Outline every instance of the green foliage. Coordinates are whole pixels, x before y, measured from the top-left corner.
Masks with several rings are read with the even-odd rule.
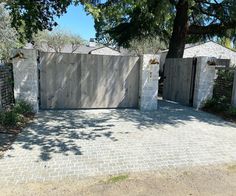
[[[66,12],[67,7],[71,4],[72,0],[66,1],[63,0],[59,1],[47,1],[41,0],[32,2],[31,0],[24,0],[20,1],[7,1],[7,5],[6,6],[9,10],[12,17],[12,24],[16,29],[20,35],[22,41],[24,39],[30,40],[32,39],[32,35],[40,30],[41,31],[45,29],[52,30],[53,27],[57,25],[57,24],[54,20],[54,16],[59,16]]]
[[[19,1],[7,1],[6,7],[8,8],[12,17],[12,25],[16,28],[22,39],[32,40],[32,35],[38,32],[47,29],[51,31],[57,24],[54,20],[55,16],[59,17],[65,13],[71,4],[78,5],[79,3],[85,6],[85,10],[95,18],[95,27],[97,32],[96,37],[99,42],[107,42],[112,45],[116,45],[120,46],[129,47],[132,40],[139,40],[151,37],[158,37],[160,41],[168,43],[172,36],[170,47],[170,51],[174,51],[179,48],[179,52],[173,55],[179,57],[182,53],[183,47],[187,37],[188,41],[194,42],[206,40],[210,38],[221,37],[225,37],[228,32],[234,32],[236,28],[236,7],[235,0],[183,0],[107,0],[103,1],[95,0],[62,0],[52,1],[38,0],[33,3],[29,0],[23,0]],[[236,33],[229,34],[231,40],[235,40]],[[176,13],[184,13],[183,16]],[[184,16],[187,20],[182,20]]]
[[[215,81],[214,89],[213,94],[213,98],[209,100],[207,100],[204,106],[204,109],[215,113],[219,113],[224,115],[225,116],[236,118],[236,108],[232,107],[231,104],[232,89],[233,87],[234,73],[233,71],[225,70],[219,70],[217,75],[218,75],[217,79]]]
[[[128,179],[128,175],[121,175],[117,176],[114,176],[107,180],[107,183],[115,183],[126,180]]]
[[[204,107],[205,108],[214,108],[217,104],[218,103],[217,100],[212,98],[213,99],[209,99],[205,102]]]
[[[14,127],[18,125],[18,123],[20,123],[24,122],[24,116],[26,116],[30,114],[32,114],[32,106],[26,102],[21,100],[19,100],[12,108],[5,111],[0,112],[0,124],[3,126],[10,127]]]
[[[225,102],[225,97],[222,97],[218,99],[213,98],[208,100],[207,100],[204,106],[205,109],[208,109],[214,112],[223,112],[228,111],[228,110],[230,106],[231,105]]]
[[[97,39],[101,40],[105,37],[109,37],[122,46],[129,47],[129,43],[134,39],[142,39],[148,36],[158,36],[160,39],[168,42],[173,30],[173,26],[176,15],[177,8],[184,4],[187,0],[142,0],[138,1],[134,0],[125,0],[121,1],[111,0],[97,7],[98,10],[94,16],[95,18],[95,27],[97,31]],[[225,36],[227,31],[230,29],[235,29],[236,23],[236,5],[234,0],[224,0],[220,2],[208,0],[204,1],[192,0],[188,0],[188,24],[189,28],[187,34],[189,34],[188,41],[191,42],[203,41],[212,37],[219,36],[217,37]],[[235,34],[230,34],[231,38],[235,37]]]
[[[1,112],[0,115],[0,119],[1,125],[6,126],[16,126],[18,122],[21,122],[22,120],[22,116],[14,111],[15,110],[11,110],[9,111]]]
[[[150,37],[149,38],[138,40],[133,40],[130,42],[130,46],[129,49],[132,53],[133,50],[137,55],[144,54],[154,54],[158,52],[160,50],[166,49],[167,47],[168,46],[157,37],[154,38]]]
[[[228,114],[231,116],[236,117],[236,108],[234,107],[230,107],[228,111]]]
[[[219,70],[217,73],[217,78],[215,81],[214,89],[213,94],[213,98],[217,100],[218,100],[219,103],[226,105],[230,105],[231,103],[232,92],[233,86],[234,75],[234,71],[226,70]]]
[[[102,5],[96,7],[100,12],[99,16],[94,15],[95,19],[95,28],[97,32],[96,36],[99,41],[104,40],[104,37],[109,40],[114,40],[119,46],[130,47],[130,42],[134,40],[140,40],[152,37],[159,37],[160,41],[167,43],[170,37],[173,24],[174,15],[169,14],[174,11],[173,6],[164,0],[154,1],[156,0],[142,0],[138,1],[134,0],[126,0],[122,1],[108,1]]]
[[[0,4],[0,59],[6,60],[7,62],[11,56],[11,51],[13,48],[17,48],[21,46],[21,45],[17,39],[17,33],[15,29],[11,27],[11,19],[9,15],[2,4]]]
[[[31,114],[33,110],[32,106],[28,103],[22,100],[18,100],[14,106],[13,109],[14,112],[20,114],[24,115]]]
[[[67,12],[67,9],[71,4],[78,5],[79,3],[84,4],[89,3],[93,5],[97,4],[100,1],[96,0],[58,0],[54,1],[50,0],[36,0],[38,1],[26,0],[14,1],[8,0],[10,1],[5,1],[6,8],[8,9],[12,18],[12,26],[14,26],[19,34],[21,41],[25,40],[32,41],[33,35],[38,33],[38,31],[42,31],[46,29],[50,31],[56,26],[57,26],[57,22],[55,22],[55,18],[61,16]]]

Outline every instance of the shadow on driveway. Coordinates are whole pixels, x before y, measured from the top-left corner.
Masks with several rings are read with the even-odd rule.
[[[36,148],[40,151],[39,159],[45,161],[50,160],[55,154],[59,153],[66,156],[70,154],[79,155],[84,154],[80,144],[89,141],[94,141],[98,139],[105,139],[116,142],[120,139],[114,135],[114,129],[118,124],[122,129],[121,134],[129,134],[131,130],[125,128],[127,124],[131,124],[135,131],[148,131],[149,128],[154,128],[161,131],[160,127],[164,125],[169,125],[175,127],[183,126],[183,125],[192,121],[201,123],[205,123],[217,126],[228,126],[236,128],[235,124],[228,123],[213,115],[200,111],[196,111],[192,108],[187,107],[176,104],[160,101],[159,104],[159,109],[155,112],[141,112],[138,110],[131,110],[127,109],[123,110],[73,110],[43,111],[39,112],[35,121],[24,131],[19,135],[15,142],[15,144],[26,150],[32,150]]]

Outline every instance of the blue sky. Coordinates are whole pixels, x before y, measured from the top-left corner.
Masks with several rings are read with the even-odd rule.
[[[64,29],[74,34],[80,35],[83,38],[87,40],[89,40],[89,38],[93,38],[95,37],[95,33],[93,17],[91,15],[87,15],[82,6],[81,5],[79,6],[70,6],[66,14],[65,14],[58,19],[55,20],[58,22],[59,26],[60,29]]]

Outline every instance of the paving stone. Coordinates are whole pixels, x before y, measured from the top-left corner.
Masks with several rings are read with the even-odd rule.
[[[158,111],[154,112],[141,112],[137,110],[85,110],[51,111],[40,111],[36,120],[19,135],[13,145],[11,150],[8,150],[0,161],[0,184],[14,184],[28,182],[47,181],[51,179],[60,179],[71,176],[79,178],[84,178],[99,175],[110,175],[119,173],[155,170],[160,171],[165,168],[201,166],[212,164],[232,163],[236,161],[236,125],[224,121],[217,117],[203,112],[195,111],[194,109],[165,102],[160,102]]]

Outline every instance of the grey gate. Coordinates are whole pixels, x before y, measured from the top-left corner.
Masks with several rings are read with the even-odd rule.
[[[190,58],[176,59],[172,58],[174,59],[166,59],[164,70],[164,78],[163,97],[164,99],[173,101],[178,102],[184,105],[192,106],[193,102],[194,90],[194,84],[195,80],[196,68],[197,59],[195,58]]]
[[[138,106],[139,88],[139,57],[117,56],[107,56],[101,55],[79,54],[53,53],[40,53],[40,105],[41,109],[68,109],[91,108],[134,108]]]

